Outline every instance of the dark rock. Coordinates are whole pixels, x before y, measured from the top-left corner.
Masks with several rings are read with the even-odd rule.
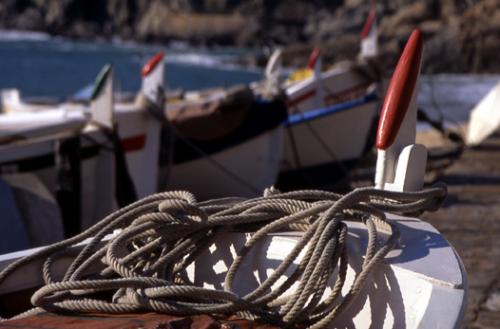
[[[79,38],[112,37],[142,41],[158,41],[181,40],[198,45],[213,45],[217,44],[256,47],[280,45],[290,49],[289,54],[296,54],[298,49],[310,49],[314,45],[321,46],[326,57],[332,60],[351,58],[357,54],[359,47],[359,35],[371,5],[369,1],[353,0],[180,0],[107,0],[97,1],[75,0],[1,0],[0,5],[0,28],[46,31],[50,33]],[[428,72],[500,72],[500,62],[497,58],[500,51],[500,0],[459,1],[455,0],[394,0],[385,2],[378,2],[380,46],[382,62],[390,68],[394,65],[407,37],[416,26],[422,28],[426,42],[426,55],[423,69]],[[286,59],[290,63],[303,62],[302,50],[297,59]]]
[[[439,34],[435,33],[426,41],[423,63],[423,65],[426,69],[428,73],[441,72],[439,71],[454,72],[460,72],[464,64],[463,58],[461,54],[461,44],[459,32],[453,29],[446,29]]]
[[[36,8],[28,8],[22,12],[22,14],[17,17],[16,22],[16,27],[22,30],[43,30],[45,26],[43,17],[41,12]]]

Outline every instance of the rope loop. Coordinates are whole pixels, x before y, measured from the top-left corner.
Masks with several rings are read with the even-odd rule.
[[[386,254],[397,245],[399,233],[395,225],[386,218],[385,211],[402,214],[437,209],[446,195],[446,188],[440,184],[426,190],[401,193],[368,188],[358,188],[344,195],[318,190],[306,190],[282,193],[274,188],[266,189],[262,197],[251,199],[227,198],[198,202],[191,193],[184,191],[165,192],[149,196],[115,212],[76,237],[49,246],[11,264],[0,273],[0,285],[21,266],[35,260],[43,260],[42,273],[45,285],[34,293],[31,300],[35,308],[17,317],[28,316],[41,311],[89,313],[93,312],[116,313],[156,311],[176,315],[214,314],[235,315],[248,319],[265,321],[283,327],[297,326],[312,328],[325,328],[350,306],[373,273],[383,262]],[[367,245],[359,256],[360,269],[349,287],[345,287],[348,267],[351,261],[348,257],[349,226],[346,221],[355,221],[366,226]],[[269,251],[264,249],[276,235],[295,230],[293,243],[285,250],[280,250],[284,259],[274,262],[273,270],[249,267],[257,256],[265,260]],[[76,251],[77,255],[68,267],[61,280],[53,273],[54,263],[62,256]],[[196,265],[208,260],[214,264],[224,263],[226,270],[220,272],[214,268],[200,268]],[[216,279],[210,288],[199,283],[201,273]],[[230,242],[226,252],[221,242],[230,236],[242,238],[241,244]],[[259,284],[245,281],[251,271],[259,274]],[[118,231],[116,235],[105,241],[105,236]],[[75,246],[90,238],[83,247]],[[217,260],[217,255],[222,255],[223,259]],[[242,289],[241,283],[249,285]]]

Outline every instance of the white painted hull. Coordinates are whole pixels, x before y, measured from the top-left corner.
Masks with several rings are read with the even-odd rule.
[[[193,192],[199,200],[222,197],[233,196],[251,197],[262,194],[263,189],[274,184],[278,173],[282,147],[283,127],[278,127],[259,135],[243,143],[216,153],[207,158],[201,158],[175,165],[171,169],[169,174],[167,168],[163,168],[162,182],[168,190],[188,190]],[[222,165],[224,169],[220,168],[217,164]]]
[[[353,303],[329,328],[388,328],[409,329],[460,328],[465,313],[467,284],[464,267],[453,248],[431,225],[414,218],[407,218],[388,214],[388,218],[397,228],[401,234],[399,246],[387,255],[384,261],[368,279],[367,283]],[[293,248],[299,239],[300,232],[271,234],[256,244],[245,257],[233,281],[232,291],[242,296],[252,291],[269,276]],[[188,267],[188,276],[196,285],[208,288],[223,289],[223,280],[228,269],[225,265],[233,263],[234,251],[241,249],[250,236],[239,233],[228,233],[200,256],[194,266]],[[361,254],[366,250],[367,232],[364,226],[354,222],[347,222],[348,228],[347,250],[349,262],[346,283],[342,292],[344,296],[350,288],[355,276],[361,270],[363,258]],[[293,270],[293,264],[277,282],[281,284]],[[301,259],[300,254],[294,265],[298,265]],[[330,282],[330,287],[334,286],[335,276]],[[296,287],[296,283],[288,290],[292,292]]]
[[[367,78],[354,70],[346,64],[339,63],[339,66],[322,73],[319,79],[312,76],[300,81],[294,82],[285,86],[290,106],[289,113],[294,113],[303,112],[332,105],[350,100],[355,99],[364,94],[371,83]],[[314,91],[314,95],[307,95]]]
[[[471,112],[469,121],[468,130],[466,141],[467,145],[471,146],[475,146],[480,144],[500,128],[500,83],[497,84],[477,105]]]
[[[332,113],[324,117],[303,121],[289,126],[294,139],[301,168],[312,167],[339,161],[357,159],[362,155],[366,144],[372,123],[377,113],[377,103],[375,100],[340,112]],[[311,77],[287,86],[287,93],[289,100],[289,114],[307,113],[313,110],[321,109],[358,99],[366,95],[370,84],[367,78],[347,67],[341,67],[322,73],[320,81]],[[284,156],[282,166],[283,171],[299,169],[295,156],[291,136],[287,132],[284,143]]]
[[[57,109],[53,110],[48,110],[41,113],[24,113],[0,114],[0,143],[23,140],[33,138],[43,137],[44,136],[77,131],[86,125],[88,118],[81,112],[77,112],[67,111],[63,109]]]
[[[168,178],[164,175],[159,178],[158,159],[160,124],[147,113],[129,105],[122,105],[115,106],[116,118],[126,157],[128,168],[139,198],[157,192],[160,184],[167,182],[166,189],[182,189],[192,191],[200,199],[230,196],[254,196],[262,193],[263,189],[272,185],[276,181],[281,153],[283,128],[281,126],[257,136],[241,144],[211,155],[211,159],[203,158],[176,165],[170,171]],[[112,152],[101,150],[96,157],[82,161],[82,229],[88,227],[107,214],[117,208],[114,189],[115,183],[114,157]],[[32,140],[0,147],[0,162],[14,161],[52,153],[57,149],[57,139],[48,138],[43,140]],[[51,192],[55,193],[57,185],[57,174],[53,167],[35,172]],[[94,127],[83,133],[100,143],[105,143],[110,146],[103,134]],[[83,147],[93,143],[84,138]],[[224,170],[212,163],[220,164]],[[125,146],[131,141],[131,148]]]
[[[467,296],[467,285],[464,267],[453,248],[436,229],[429,224],[416,218],[409,218],[388,214],[388,218],[402,234],[398,246],[386,256],[384,262],[368,277],[368,281],[352,304],[329,328],[388,328],[409,329],[460,328],[464,315]],[[268,277],[298,241],[300,232],[283,232],[270,235],[258,242],[245,257],[233,281],[232,291],[240,295],[245,295]],[[249,234],[229,232],[222,236],[187,268],[187,275],[197,285],[207,288],[222,289],[227,266],[233,262],[236,250],[240,250],[249,237]],[[367,241],[367,231],[363,225],[355,222],[346,222],[348,228],[347,249],[349,262],[346,282],[342,294],[346,294],[355,276],[360,270]],[[11,293],[39,286],[43,284],[40,274],[42,260],[38,260],[21,267],[6,279],[0,288],[0,294]],[[32,249],[0,256],[0,270],[20,258],[31,254],[40,249]],[[52,268],[59,273],[63,273],[71,261],[70,256],[57,258]],[[277,283],[281,283],[293,270],[293,266],[300,262],[300,255]],[[388,238],[381,234],[380,239]],[[297,287],[292,285],[290,292]],[[109,236],[104,239],[109,240],[113,236]]]
[[[29,137],[16,142],[7,144],[0,147],[0,163],[12,162],[52,154],[57,151],[60,140],[79,134],[83,135],[82,148],[89,147],[94,144],[87,136],[96,142],[112,147],[109,142],[98,128],[89,126],[82,130],[87,122],[80,120],[75,123],[74,118],[76,114],[83,114],[79,111],[70,111],[72,115],[65,119],[58,118],[51,124],[46,124],[42,119],[42,125],[35,125],[37,117],[52,118],[52,111],[41,111],[32,113],[16,113],[5,115],[11,122],[13,117],[31,117],[32,127],[22,130],[23,135]],[[130,106],[116,108],[119,122],[119,132],[124,146],[131,141],[135,145],[125,152],[130,174],[135,185],[138,196],[141,198],[157,191],[157,185],[159,130],[159,124],[151,125],[152,121],[145,112]],[[96,157],[83,160],[81,165],[82,175],[82,228],[88,227],[96,221],[117,208],[114,196],[114,157],[111,151],[100,150]],[[35,172],[49,190],[54,194],[57,188],[57,173],[54,167],[49,167]],[[16,173],[18,169],[14,166],[6,169]],[[5,117],[0,116],[0,121]]]
[[[373,120],[376,114],[376,102],[372,101],[365,104],[343,111],[308,121],[292,125],[287,127],[290,131],[286,133],[286,137],[284,143],[284,159],[281,168],[285,171],[317,166],[333,162],[350,160],[359,158],[365,149],[368,137]],[[300,166],[297,162],[295,158],[295,152],[299,160]],[[292,143],[291,133],[295,144]]]

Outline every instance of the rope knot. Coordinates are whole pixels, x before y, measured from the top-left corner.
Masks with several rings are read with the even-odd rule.
[[[208,219],[208,214],[198,206],[184,199],[167,199],[158,204],[158,211],[163,213],[167,213],[171,215],[180,220],[187,219],[191,221],[198,222],[206,222]]]

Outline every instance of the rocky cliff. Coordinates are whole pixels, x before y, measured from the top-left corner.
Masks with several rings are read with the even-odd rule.
[[[124,39],[165,42],[173,40],[182,40],[194,44],[212,45],[261,46],[285,45],[287,49],[288,59],[292,62],[302,62],[312,45],[320,45],[328,59],[335,60],[354,57],[358,53],[359,33],[370,7],[369,0],[153,0],[3,0],[0,3],[0,28],[45,31],[52,34],[80,38],[107,38],[118,36]],[[379,15],[380,37],[383,63],[389,66],[393,64],[407,36],[414,27],[418,26],[423,30],[426,41],[426,53],[424,68],[426,72],[500,72],[500,0],[393,0],[376,2]]]

